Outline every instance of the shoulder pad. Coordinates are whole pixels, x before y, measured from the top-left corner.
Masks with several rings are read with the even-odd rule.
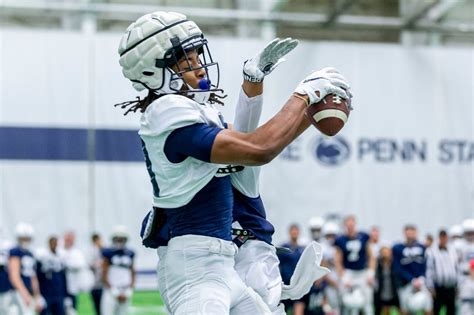
[[[199,123],[205,123],[206,121],[203,115],[199,104],[189,98],[179,95],[167,95],[161,97],[148,106],[142,117],[140,133],[142,135],[156,135],[179,128]]]

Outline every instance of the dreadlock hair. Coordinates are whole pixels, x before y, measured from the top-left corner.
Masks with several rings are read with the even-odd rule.
[[[126,110],[123,115],[125,116],[126,115],[131,112],[137,112],[139,109],[142,114],[150,104],[154,101],[160,97],[164,95],[164,94],[159,95],[155,94],[152,90],[149,90],[148,94],[144,99],[140,99],[139,95],[138,97],[137,95],[136,100],[123,102],[121,103],[115,104],[114,107],[119,107],[122,109],[126,109]]]
[[[119,103],[114,105],[114,107],[119,107],[126,110],[123,115],[126,115],[131,112],[135,113],[139,110],[141,113],[145,112],[146,108],[157,99],[167,94],[159,94],[159,95],[155,93],[151,90],[149,90],[148,94],[143,100],[137,95],[136,100]],[[227,97],[227,95],[220,95],[213,93],[211,93],[208,100],[212,104],[218,104],[224,106],[224,102],[221,100]],[[184,90],[182,93],[177,93],[178,95],[182,95],[188,97],[192,99],[194,95],[187,96]]]

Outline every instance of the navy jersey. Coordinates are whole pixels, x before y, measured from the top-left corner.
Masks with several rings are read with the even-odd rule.
[[[37,276],[41,294],[47,302],[54,301],[59,301],[63,300],[66,294],[66,285],[65,266],[58,255],[49,251],[37,254]]]
[[[350,238],[346,235],[342,235],[337,238],[336,237],[335,246],[341,250],[343,258],[343,265],[345,269],[354,270],[362,270],[368,268],[368,259],[367,246],[369,239],[369,235],[362,232],[358,232],[354,238]]]
[[[3,293],[8,291],[12,289],[11,284],[9,280],[8,273],[8,268],[7,270],[8,264],[9,251],[8,249],[4,247],[0,247],[0,293]]]
[[[407,284],[411,282],[414,278],[425,276],[426,270],[426,265],[425,248],[420,242],[416,242],[410,245],[400,243],[393,246],[392,253],[393,251],[393,265],[395,277],[398,281],[398,286],[402,286]]]
[[[21,278],[27,290],[32,294],[33,292],[31,279],[35,274],[36,261],[30,251],[18,246],[11,249],[9,253],[10,257],[18,257],[20,260],[20,270]]]
[[[233,187],[234,204],[233,205],[233,220],[238,222],[243,229],[251,231],[255,235],[256,239],[263,241],[271,245],[274,228],[270,222],[266,220],[266,215],[264,206],[261,197],[253,198],[246,196]]]
[[[232,241],[231,232],[233,199],[231,182],[229,176],[223,177],[214,177],[196,194],[190,202],[183,206],[177,208],[165,209],[169,230],[170,238],[188,234],[208,236]],[[206,162],[210,162],[210,155],[215,137],[222,129],[218,127],[211,126],[204,124],[196,124],[174,130],[167,138],[164,152],[169,161],[174,163],[178,163],[191,156],[196,159]]]
[[[110,285],[114,288],[126,288],[131,286],[132,278],[132,269],[134,262],[135,254],[133,250],[126,248],[117,248],[113,247],[109,248],[102,249],[102,256],[109,264],[107,278]]]
[[[293,274],[297,264],[304,250],[304,246],[294,245],[290,243],[286,243],[281,246],[286,247],[292,251],[289,253],[285,252],[277,253],[278,259],[279,257],[280,262],[279,266],[282,279],[285,284],[289,284],[291,277]]]

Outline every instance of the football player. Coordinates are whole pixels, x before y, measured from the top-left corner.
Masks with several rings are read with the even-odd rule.
[[[135,281],[134,259],[135,255],[134,251],[126,247],[129,236],[126,227],[122,226],[116,226],[112,234],[112,247],[103,249],[102,253],[103,257],[103,261],[102,270],[103,274],[102,279],[105,289],[104,289],[101,301],[101,315],[123,315],[128,314],[128,310],[130,303]]]
[[[141,17],[127,29],[119,47],[120,61],[124,74],[138,90],[149,90],[146,99],[122,104],[129,107],[127,112],[140,110],[142,114],[140,132],[145,158],[154,190],[153,206],[161,219],[166,218],[171,238],[167,244],[166,258],[162,265],[166,290],[162,295],[168,309],[172,314],[205,313],[228,314],[270,314],[268,307],[256,293],[245,285],[233,268],[236,250],[231,233],[233,198],[230,178],[219,172],[223,165],[262,165],[268,163],[310,125],[304,117],[306,105],[318,102],[327,95],[333,93],[348,99],[348,85],[343,77],[333,69],[326,69],[312,74],[300,83],[281,111],[275,117],[252,133],[242,133],[227,129],[222,116],[213,105],[222,102],[217,80],[212,79],[213,70],[218,70],[218,64],[213,61],[205,38],[196,24],[179,13],[156,12]],[[265,64],[264,71],[271,71],[273,64]],[[145,227],[146,235],[151,231]]]
[[[64,315],[65,311],[64,300],[66,296],[66,283],[65,266],[58,253],[58,238],[55,236],[51,236],[48,241],[48,249],[38,250],[35,255],[37,260],[37,276],[41,294],[45,301],[45,306],[40,315]]]
[[[15,229],[15,234],[17,241],[16,246],[10,249],[9,255],[8,270],[9,279],[15,292],[12,298],[14,306],[21,315],[32,315],[35,311],[40,312],[43,306],[43,300],[41,296],[35,269],[36,265],[36,261],[30,249],[34,231],[31,225],[24,223],[19,223]]]
[[[9,251],[11,247],[10,243],[2,238],[1,228],[0,230],[0,314],[8,314],[9,309],[11,302],[11,291],[12,287],[8,278],[8,265]]]
[[[406,314],[411,311],[410,302],[410,298],[416,294],[423,302],[422,309],[426,314],[430,314],[432,307],[431,295],[428,290],[425,283],[426,265],[426,257],[425,253],[426,249],[417,239],[417,228],[413,225],[408,225],[404,227],[405,238],[405,242],[394,245],[392,250],[393,262],[393,269],[395,277],[398,281],[397,285],[400,307],[402,314]]]
[[[328,221],[323,225],[322,232],[324,238],[321,244],[323,251],[323,260],[321,265],[331,270],[335,269],[335,262],[336,250],[335,241],[339,233],[340,228],[337,223],[332,221]],[[336,314],[340,314],[340,306],[341,304],[339,294],[339,280],[337,272],[334,272],[327,275],[325,279],[326,279],[327,285],[325,288],[325,294],[327,298],[328,305],[332,312]]]
[[[464,242],[459,246],[460,252],[460,271],[461,275],[460,278],[460,282],[469,277],[470,271],[470,263],[474,258],[474,219],[467,219],[462,222],[462,228],[464,236]]]
[[[364,298],[364,314],[369,315],[373,314],[373,289],[375,278],[376,259],[372,253],[369,242],[369,235],[363,232],[356,231],[356,220],[354,216],[349,215],[344,220],[345,233],[337,238],[335,242],[336,248],[335,262],[336,270],[343,286],[342,290],[348,292],[355,288],[359,288]],[[344,313],[348,314],[352,313],[357,314],[358,310],[345,308]]]

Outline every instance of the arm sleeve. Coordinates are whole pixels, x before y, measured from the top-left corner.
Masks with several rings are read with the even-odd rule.
[[[246,95],[242,88],[240,92],[236,108],[234,123],[234,130],[247,133],[255,130],[258,126],[260,118],[262,112],[263,96],[259,95],[251,98]]]
[[[241,88],[237,104],[233,129],[240,132],[253,132],[258,126],[262,110],[263,96],[261,95],[249,98]],[[232,185],[240,192],[247,197],[255,198],[259,196],[259,183],[260,167],[251,167],[247,166],[240,172],[231,174]]]
[[[181,162],[188,157],[192,157],[205,162],[210,162],[212,146],[217,135],[217,134],[224,129],[217,127],[208,125],[204,123],[200,123],[180,128],[175,130],[167,137],[164,149],[164,152],[170,162],[175,163]]]
[[[427,258],[426,279],[426,283],[428,288],[434,288],[434,278],[435,272],[434,259],[434,255],[428,251],[426,256]]]

